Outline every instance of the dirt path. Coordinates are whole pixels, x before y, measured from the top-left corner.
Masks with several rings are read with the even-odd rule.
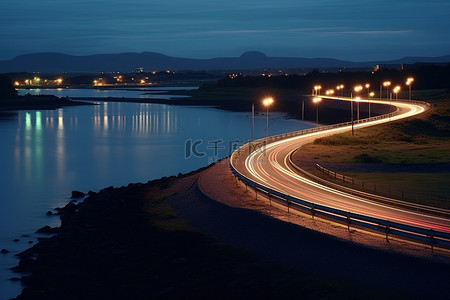
[[[256,201],[255,193],[236,181],[229,170],[227,161],[223,161],[199,173],[183,178],[168,190],[171,195],[167,199],[179,216],[187,220],[191,226],[231,244],[247,248],[270,260],[292,267],[307,274],[312,274],[361,288],[375,291],[380,289],[389,295],[416,298],[449,298],[450,264],[438,261],[439,257],[433,256],[428,247],[420,246],[406,247],[404,242],[392,241],[388,244],[379,236],[363,234],[357,231],[348,232],[346,228],[310,218],[305,215],[288,214],[284,207],[272,206],[259,195]],[[402,251],[410,253],[421,254],[427,258],[401,254]],[[369,247],[360,244],[371,245]]]

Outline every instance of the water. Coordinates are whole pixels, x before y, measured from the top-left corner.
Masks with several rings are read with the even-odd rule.
[[[10,253],[0,255],[0,299],[6,299],[20,294],[21,286],[6,279],[17,275],[6,270],[19,262],[13,255],[36,243],[36,229],[48,224],[56,227],[59,223],[59,217],[46,217],[46,212],[56,207],[62,207],[68,202],[71,190],[96,191],[108,186],[122,186],[132,182],[145,182],[157,178],[185,173],[207,165],[219,158],[229,155],[231,149],[249,140],[251,133],[251,115],[247,113],[235,113],[215,109],[152,104],[99,102],[99,105],[72,107],[56,110],[22,111],[0,116],[0,155],[1,159],[0,178],[0,249],[9,249]],[[282,114],[270,114],[269,133],[274,134],[312,127],[311,124],[285,119]],[[265,114],[255,117],[255,137],[265,136]],[[79,90],[82,95],[86,90]],[[194,149],[193,144],[199,145]]]
[[[131,87],[129,88],[116,88],[112,89],[98,88],[73,89],[69,88],[47,89],[19,89],[19,95],[24,95],[28,93],[35,95],[54,95],[60,97],[81,97],[104,98],[109,97],[142,98],[152,99],[157,98],[162,99],[179,98],[188,97],[181,95],[168,95],[163,93],[167,91],[186,90],[196,89],[196,87],[150,87],[140,88]]]

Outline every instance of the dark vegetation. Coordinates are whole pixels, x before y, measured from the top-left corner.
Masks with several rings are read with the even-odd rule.
[[[17,96],[17,90],[15,90],[10,78],[4,75],[0,75],[0,101],[4,102],[3,101],[16,98]]]
[[[80,102],[76,102],[72,101],[67,98],[60,98],[55,96],[47,95],[32,95],[28,94],[24,96],[18,96],[17,91],[14,87],[10,78],[4,75],[0,75],[0,111],[20,110],[25,109],[53,109],[60,108],[64,106],[86,105],[91,103]]]
[[[325,281],[303,275],[256,257],[249,251],[226,245],[191,228],[175,215],[170,206],[165,204],[162,189],[175,180],[174,176],[142,184],[131,184],[126,187],[105,189],[97,193],[90,192],[89,197],[79,204],[70,203],[64,208],[59,210],[62,223],[56,236],[41,240],[38,244],[19,255],[21,259],[19,266],[14,269],[18,272],[31,272],[31,276],[25,275],[21,278],[25,288],[17,299],[193,299],[270,299],[306,297],[321,298],[342,298],[343,290]]]
[[[345,84],[344,93],[348,95],[355,85],[369,83],[371,84],[371,90],[377,92],[382,82],[389,80],[395,84],[404,85],[407,77],[415,77],[414,86],[414,90],[433,89],[450,89],[450,64],[445,66],[429,64],[429,65],[415,64],[403,70],[391,69],[385,69],[374,72],[348,72],[344,71],[336,72],[320,72],[316,70],[304,75],[274,76],[244,76],[240,75],[236,77],[232,76],[218,81],[217,84],[204,85],[201,89],[209,89],[217,87],[240,88],[260,88],[295,89],[307,93],[311,93],[313,86],[319,84],[323,86],[322,93],[326,89],[335,89],[336,85]]]

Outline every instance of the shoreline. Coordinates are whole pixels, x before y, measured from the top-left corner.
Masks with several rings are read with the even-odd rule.
[[[5,112],[23,110],[52,110],[61,108],[65,107],[76,106],[91,105],[95,105],[94,103],[78,101],[73,101],[68,98],[62,98],[50,95],[27,95],[23,96],[19,96],[16,98],[9,99],[0,101],[0,112]]]
[[[138,270],[133,279],[122,287],[127,291],[143,278],[147,277],[153,290],[135,288],[145,296],[171,297],[183,291],[183,295],[225,298],[245,295],[241,288],[263,290],[265,295],[278,295],[281,286],[293,288],[301,277],[304,283],[295,290],[308,288],[304,286],[315,281],[314,291],[307,291],[306,295],[316,292],[322,295],[342,298],[357,295],[361,298],[369,295],[406,297],[411,296],[425,297],[429,293],[436,297],[446,295],[448,281],[450,277],[450,263],[422,246],[416,246],[415,250],[427,254],[424,258],[402,250],[405,242],[393,241],[389,244],[377,245],[383,238],[370,247],[364,246],[364,234],[354,230],[348,234],[346,229],[321,221],[313,221],[309,218],[287,213],[282,207],[271,206],[264,200],[255,200],[252,192],[233,179],[225,159],[211,166],[187,174],[117,188],[109,187],[97,193],[90,192],[88,198],[78,204],[70,203],[60,211],[61,225],[56,236],[45,239],[19,255],[21,260],[16,271],[31,272],[31,276],[22,276],[22,282],[27,286],[18,299],[32,299],[37,295],[44,295],[50,299],[70,290],[77,295],[104,297],[108,292],[120,293],[105,296],[118,297],[121,292],[116,290],[112,282],[126,280],[119,274]],[[192,231],[250,252],[244,255],[244,261],[239,261],[236,266],[240,271],[232,279],[226,276],[221,278],[228,283],[225,290],[218,289],[217,262],[209,260],[209,254],[203,252],[187,270],[184,265],[188,260],[184,248],[188,244],[196,244],[187,238]],[[165,265],[151,276],[139,267],[146,254],[155,257],[154,243],[148,243],[146,236],[151,236],[155,229],[147,227],[148,223],[157,225],[158,231],[171,236],[172,241],[164,240],[163,253],[177,244],[169,261],[170,269]],[[254,264],[246,265],[245,261],[257,259],[256,265],[264,269],[268,260],[272,272],[270,284],[262,278],[254,279],[253,284],[234,278],[253,272]],[[184,276],[183,272],[198,274],[198,270],[208,274],[201,282],[181,287],[170,281],[180,276]],[[165,293],[150,283],[152,276],[161,276],[169,280],[171,288]],[[134,258],[140,262],[127,268],[129,254],[142,247],[148,249]],[[235,256],[233,250],[228,247],[220,256],[225,260]],[[95,266],[95,278],[87,276],[93,266],[100,263],[102,270]],[[182,267],[181,275],[172,274],[173,265]],[[284,278],[285,272],[296,272],[293,280]],[[92,280],[102,291],[97,290],[84,280]],[[103,264],[105,257],[115,259],[113,264]],[[325,229],[342,233],[335,238]],[[157,260],[151,260],[146,265],[150,270]],[[92,290],[92,294],[82,288],[86,283]],[[432,282],[427,286],[418,283],[424,280]],[[376,290],[381,283],[386,287],[383,291]],[[286,292],[285,296],[292,297],[299,294]],[[152,206],[155,201],[161,205]],[[377,240],[372,235],[368,239]],[[214,286],[213,291],[207,286]]]

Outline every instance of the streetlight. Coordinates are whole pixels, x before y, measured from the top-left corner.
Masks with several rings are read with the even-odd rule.
[[[393,90],[393,92],[394,92],[396,96],[396,100],[398,100],[398,94],[401,88],[400,86],[396,86]]]
[[[383,84],[384,87],[386,87],[387,93],[387,97],[386,99],[390,98],[389,97],[389,87],[391,84],[391,82],[389,81],[385,81]],[[381,96],[380,94],[380,98],[381,100]]]
[[[338,85],[336,88],[336,90],[341,91],[341,97],[343,97],[343,93],[344,85],[340,84],[342,85]]]
[[[251,138],[251,142],[253,142],[254,136],[254,103],[252,103],[252,127]]]
[[[355,86],[354,91],[358,93],[359,92],[364,88],[360,85],[359,86]],[[357,103],[357,118],[359,121],[360,116],[359,101]],[[358,100],[361,98],[357,97]]]
[[[365,85],[366,90],[367,88],[368,95],[368,99],[370,98],[370,85],[371,84],[367,83]],[[369,119],[370,117],[370,100],[368,100],[369,111]]]
[[[412,97],[411,92],[411,87],[412,83],[414,80],[414,78],[413,77],[409,77],[406,82],[406,85],[410,86],[409,87],[409,100],[413,99],[412,98],[411,95]]]
[[[317,105],[321,102],[322,98],[318,97],[314,97],[313,100],[313,102],[317,104],[316,115],[316,121],[317,125],[319,123],[318,120],[318,111],[319,105]]]
[[[370,92],[369,94],[369,98],[370,96],[368,104],[368,109],[369,119],[371,116],[371,112],[370,101],[370,97],[371,98],[373,98],[375,94],[374,92]]]
[[[263,100],[263,105],[266,106],[266,137],[268,137],[268,110],[270,105],[274,102],[273,98],[269,97]]]
[[[318,96],[316,95],[320,95],[320,91],[322,87],[319,85],[315,85],[317,86],[314,86],[315,95]]]

